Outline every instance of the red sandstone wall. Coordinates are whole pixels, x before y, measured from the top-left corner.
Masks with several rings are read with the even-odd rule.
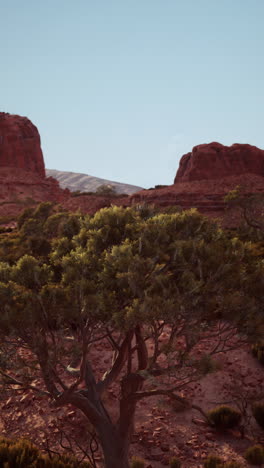
[[[0,112],[0,167],[11,167],[20,168],[37,174],[41,177],[45,178],[45,169],[43,156],[40,144],[40,137],[37,129],[28,118],[15,115],[11,115],[6,113]]]

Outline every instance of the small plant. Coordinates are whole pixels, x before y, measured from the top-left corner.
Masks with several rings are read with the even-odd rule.
[[[223,466],[223,462],[221,458],[216,455],[209,455],[204,462],[204,468],[220,468]]]
[[[221,367],[221,365],[216,361],[208,354],[203,354],[200,359],[201,360],[197,361],[197,367],[199,371],[200,371],[202,375],[206,375],[210,373],[212,373],[220,369]]]
[[[253,356],[257,358],[262,365],[264,365],[264,342],[262,341],[260,342],[258,342],[253,345],[252,346],[252,352]]]
[[[181,468],[181,462],[177,457],[173,457],[169,460],[169,464],[170,468]]]
[[[17,468],[35,467],[48,468],[89,468],[91,464],[84,462],[80,463],[77,459],[63,455],[59,456],[55,456],[51,458],[42,454],[37,447],[33,445],[30,441],[22,439],[17,439],[13,440],[4,438],[0,438],[0,453],[1,467],[10,468],[16,467]]]
[[[246,450],[245,454],[245,458],[249,464],[261,466],[264,462],[264,451],[263,447],[259,445],[255,445],[255,446],[250,447]]]
[[[253,406],[252,411],[254,417],[256,421],[263,430],[264,428],[264,403],[258,403]]]
[[[132,456],[130,467],[133,468],[143,468],[145,467],[145,463],[144,460],[138,457],[134,456],[133,458]]]
[[[211,424],[215,426],[218,430],[219,429],[223,430],[232,428],[239,424],[239,423],[241,419],[241,413],[231,407],[223,405],[222,405],[213,409],[207,413],[208,418]]]

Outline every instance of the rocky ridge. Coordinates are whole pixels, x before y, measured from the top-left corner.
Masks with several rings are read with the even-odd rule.
[[[109,185],[114,188],[117,194],[128,194],[130,195],[142,189],[142,187],[132,185],[108,180],[92,176],[85,174],[65,171],[61,171],[50,169],[46,169],[46,175],[55,178],[59,183],[61,188],[67,188],[71,191],[90,192],[95,192],[102,185]]]

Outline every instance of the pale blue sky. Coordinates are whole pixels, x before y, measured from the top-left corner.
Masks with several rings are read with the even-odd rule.
[[[249,143],[264,148],[264,0],[42,0],[0,0],[0,110],[28,116],[40,131],[46,168],[86,173],[95,176],[148,187],[158,184],[171,184],[178,166],[179,158],[197,144],[214,141],[229,145],[235,142]]]

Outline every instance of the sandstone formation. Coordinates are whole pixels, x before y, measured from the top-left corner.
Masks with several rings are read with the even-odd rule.
[[[29,206],[33,206],[41,202],[50,201],[57,203],[64,203],[70,195],[68,190],[62,190],[56,180],[50,177],[46,178],[45,171],[44,161],[40,143],[40,137],[37,129],[28,118],[1,112],[0,115],[0,216],[14,217]]]
[[[181,158],[179,168],[175,178],[174,183],[213,179],[221,179],[230,176],[236,176],[247,173],[255,174],[264,177],[264,151],[254,146],[246,144],[234,144],[228,147],[216,142],[208,144],[202,144],[194,147],[192,152],[186,154]]]
[[[40,137],[37,129],[28,118],[15,115],[11,115],[0,111],[0,167],[10,167],[19,168],[37,174],[44,179],[45,175],[45,170],[43,156],[40,144]]]
[[[254,146],[243,144],[234,144],[230,148],[217,143],[195,146],[191,153],[184,155],[181,159],[178,171],[175,178],[173,185],[158,189],[145,190],[138,192],[130,197],[131,204],[143,204],[141,203],[153,204],[162,208],[172,206],[177,206],[182,209],[196,208],[205,215],[222,218],[225,225],[234,225],[238,222],[230,213],[226,211],[226,205],[224,201],[225,195],[239,185],[246,196],[247,195],[257,193],[264,193],[264,151]]]

